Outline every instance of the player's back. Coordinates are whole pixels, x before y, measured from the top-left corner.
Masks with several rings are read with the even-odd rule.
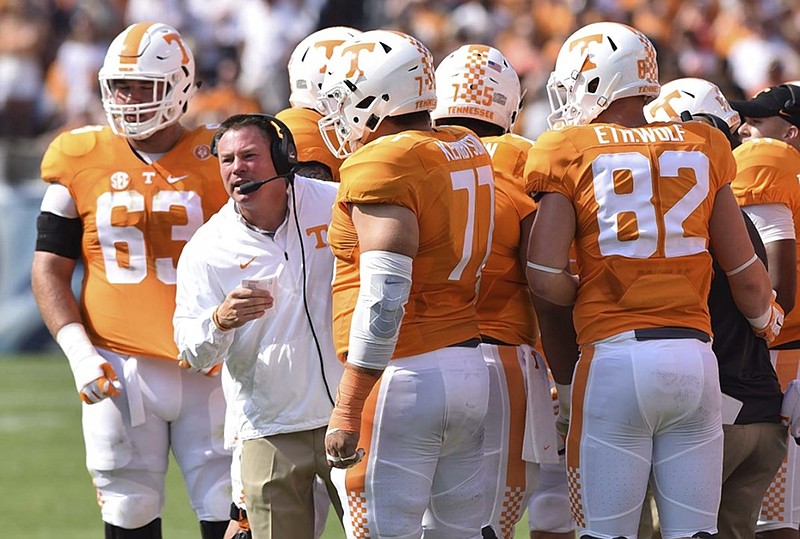
[[[524,189],[524,170],[531,141],[514,134],[480,138],[491,156],[495,183],[495,222],[490,254],[482,271],[477,308],[479,327],[482,335],[510,344],[525,344],[536,345],[536,319],[530,294],[520,259],[521,221],[535,210],[536,204]]]
[[[684,124],[657,123],[637,128],[625,128],[611,124],[595,124],[546,132],[533,144],[526,168],[527,192],[560,192],[572,201],[576,217],[575,241],[580,279],[575,309],[575,320],[579,343],[593,342],[628,330],[672,326],[693,328],[711,333],[706,301],[711,279],[711,260],[708,251],[710,218],[717,190],[733,178],[736,168],[729,146],[723,135],[708,125],[691,122]]]
[[[733,154],[736,160],[737,174],[731,185],[733,191],[740,206],[771,204],[784,204],[791,210],[794,224],[795,235],[798,242],[797,253],[800,260],[800,176],[800,152],[785,142],[769,138],[761,138],[746,141],[734,150]],[[800,341],[800,310],[795,302],[795,307],[787,316],[780,334],[770,346],[774,348]],[[800,300],[800,286],[796,297]],[[800,268],[798,268],[798,279],[800,279]]]
[[[337,258],[337,268],[333,287],[334,301],[334,336],[337,352],[341,355],[347,348],[351,318],[359,288],[358,260],[359,248],[350,213],[350,204],[387,204],[403,206],[415,213],[419,228],[419,248],[413,264],[412,286],[393,357],[409,357],[478,337],[475,305],[479,273],[487,255],[493,227],[494,193],[491,161],[482,143],[470,130],[454,127],[443,127],[430,132],[410,131],[383,137],[365,146],[346,159],[341,169],[341,180],[329,234],[329,241]]]
[[[279,112],[276,117],[288,126],[292,134],[298,152],[298,160],[302,162],[313,161],[322,163],[329,168],[333,176],[333,181],[339,181],[339,171],[342,161],[331,153],[323,140],[318,124],[321,115],[314,110],[303,108],[288,108]]]
[[[153,164],[147,164],[136,156],[125,139],[112,134],[109,128],[99,126],[74,130],[62,134],[53,141],[44,156],[41,167],[42,177],[46,182],[63,184],[70,192],[83,226],[82,249],[85,272],[81,301],[82,317],[94,345],[125,354],[158,357],[175,360],[177,353],[172,334],[172,317],[174,306],[176,264],[182,248],[197,228],[223,205],[228,198],[219,175],[218,164],[211,154],[209,144],[214,131],[203,127],[186,133],[174,148]]]

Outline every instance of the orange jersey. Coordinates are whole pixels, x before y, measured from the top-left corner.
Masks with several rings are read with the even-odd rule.
[[[520,222],[535,210],[536,205],[532,198],[525,192],[523,175],[528,151],[532,144],[529,140],[514,134],[506,134],[498,137],[485,137],[481,139],[491,155],[495,182],[495,222],[490,254],[481,275],[480,289],[477,307],[479,327],[482,334],[510,344],[518,345],[525,343],[535,346],[537,338],[536,320],[531,297],[519,256],[520,244]]]
[[[278,113],[276,117],[288,126],[293,136],[297,149],[299,161],[318,161],[328,166],[332,172],[334,181],[339,182],[340,178],[339,170],[343,161],[333,155],[327,147],[319,130],[318,121],[322,116],[316,111],[303,108],[288,108]]]
[[[792,211],[796,240],[800,243],[800,159],[800,153],[793,147],[781,141],[767,138],[762,138],[747,141],[734,150],[737,167],[737,175],[731,186],[740,206],[767,204],[784,204]],[[781,332],[771,346],[775,347],[786,343],[800,340],[800,310],[796,307],[786,318]],[[798,243],[798,258],[800,261],[800,244]],[[800,300],[800,286],[797,295]],[[800,272],[797,278],[800,282]]]
[[[525,173],[527,192],[559,192],[572,201],[576,218],[575,244],[580,282],[573,312],[579,344],[587,344],[628,330],[669,326],[689,327],[711,333],[707,301],[712,274],[708,225],[717,191],[735,176],[735,163],[727,140],[717,129],[705,124],[691,122],[684,124],[655,123],[645,127],[628,129],[610,124],[594,124],[543,133],[530,150]]]
[[[177,352],[173,339],[173,317],[177,261],[183,247],[195,230],[229,199],[219,175],[218,163],[210,153],[210,141],[214,131],[203,127],[186,133],[176,146],[152,165],[147,165],[136,156],[124,138],[114,135],[109,128],[96,126],[73,130],[59,135],[47,149],[41,165],[42,178],[47,182],[60,184],[69,189],[82,223],[82,256],[84,264],[84,278],[80,304],[84,323],[93,344],[123,354],[147,356],[176,360]]]
[[[414,212],[419,224],[419,249],[413,263],[412,284],[393,357],[407,357],[435,350],[479,336],[475,306],[480,269],[486,260],[493,227],[494,193],[491,160],[479,138],[471,131],[458,127],[440,127],[431,132],[410,131],[380,138],[361,148],[345,160],[341,170],[341,179],[328,236],[330,244],[337,259],[333,288],[334,340],[338,354],[343,357],[347,350],[352,316],[359,291],[359,243],[350,212],[350,204],[387,204],[403,206]]]

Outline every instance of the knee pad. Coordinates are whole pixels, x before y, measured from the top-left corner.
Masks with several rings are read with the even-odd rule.
[[[105,503],[102,508],[103,520],[123,529],[134,529],[145,528],[156,519],[160,521],[160,498],[156,495],[150,496],[131,495],[119,497],[113,500],[104,497]]]
[[[201,535],[202,539],[223,539],[229,524],[229,520],[221,521],[210,521],[200,520]]]
[[[161,518],[156,518],[144,526],[133,529],[119,527],[105,522],[105,539],[162,539],[161,522]]]
[[[530,499],[528,510],[528,518],[529,528],[533,531],[538,531],[558,533],[565,533],[575,529],[575,523],[571,511],[567,492],[554,492],[537,493]]]
[[[197,510],[197,516],[198,520],[211,522],[222,521],[228,522],[231,502],[230,487],[230,476],[227,474],[214,484],[203,496],[201,509]]]

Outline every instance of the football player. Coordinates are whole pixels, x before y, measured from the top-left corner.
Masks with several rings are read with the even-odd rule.
[[[432,128],[430,114],[437,103],[432,55],[420,41],[404,33],[378,30],[364,33],[344,43],[329,64],[320,93],[327,114],[318,123],[333,154],[345,158],[328,238],[337,260],[333,289],[334,341],[345,368],[325,442],[334,482],[345,510],[345,528],[349,537],[420,537],[455,539],[480,539],[485,485],[481,478],[482,445],[489,390],[486,367],[478,347],[480,335],[475,307],[479,274],[486,259],[493,229],[494,191],[490,156],[474,132],[456,126]]]
[[[343,159],[333,155],[328,149],[321,136],[318,124],[323,112],[318,101],[319,92],[328,63],[336,50],[343,42],[356,36],[362,32],[352,28],[339,26],[322,29],[313,33],[301,41],[292,52],[288,64],[290,91],[289,101],[291,106],[275,115],[291,129],[298,151],[298,159],[302,164],[299,173],[308,177],[339,182],[339,168]]]
[[[192,233],[228,200],[209,146],[214,131],[203,126],[189,132],[179,121],[197,87],[193,54],[177,30],[164,24],[144,22],[128,26],[110,45],[98,78],[109,126],[89,126],[60,134],[47,149],[41,164],[42,177],[49,185],[42,203],[32,274],[33,291],[45,323],[67,357],[81,401],[87,465],[96,488],[107,539],[160,539],[165,476],[170,449],[181,469],[204,539],[221,538],[228,524],[230,499],[230,453],[223,449],[224,402],[219,379],[179,368],[172,327],[177,258]],[[80,303],[72,295],[71,281],[78,260],[83,261],[84,275]]]
[[[525,171],[527,191],[540,198],[528,252],[528,278],[534,293],[560,305],[573,305],[580,355],[570,380],[553,371],[557,384],[571,384],[571,391],[559,391],[562,415],[569,417],[566,458],[572,508],[582,538],[635,537],[647,484],[651,474],[664,538],[714,537],[720,493],[722,458],[721,400],[716,361],[711,345],[707,298],[712,275],[709,242],[728,277],[736,303],[757,335],[774,340],[782,320],[765,267],[756,256],[729,185],[736,171],[728,142],[720,131],[701,122],[647,124],[642,107],[659,94],[655,48],[643,33],[623,24],[602,22],[587,25],[566,39],[547,85],[552,111],[548,119],[551,129],[540,136],[529,152]],[[575,241],[577,276],[567,272],[571,242]]]
[[[648,122],[682,121],[682,114],[687,111],[696,119],[702,119],[721,130],[728,138],[733,148],[737,147],[741,142],[737,131],[741,121],[739,114],[734,110],[717,85],[707,80],[696,78],[679,78],[662,85],[659,96],[645,107],[645,116]]]
[[[542,357],[534,350],[537,340],[536,318],[520,255],[520,245],[525,246],[534,217],[535,201],[524,192],[523,171],[531,141],[510,132],[521,108],[520,81],[515,70],[499,50],[485,45],[467,44],[448,55],[436,69],[437,105],[431,115],[437,125],[462,125],[478,134],[492,157],[495,183],[495,224],[490,254],[482,271],[477,310],[482,343],[480,347],[490,375],[490,392],[484,448],[485,479],[487,483],[487,514],[483,523],[492,528],[483,535],[510,539],[533,493],[532,511],[529,517],[532,539],[574,538],[574,524],[569,509],[565,465],[559,461],[554,417],[551,412],[551,395],[546,365]],[[528,433],[533,462],[525,462],[523,448]],[[551,485],[550,489],[539,489],[543,485]]]
[[[797,254],[800,225],[800,185],[798,181],[800,167],[800,87],[788,83],[765,89],[750,100],[730,103],[744,119],[739,131],[744,143],[733,152],[737,163],[737,177],[731,185],[739,203],[755,224],[767,249],[770,273],[779,298],[788,312],[796,304],[797,282]],[[757,529],[760,536],[771,539],[800,538],[800,499],[795,499],[795,493],[800,494],[800,468],[796,443],[789,441],[786,462],[779,469],[763,500]],[[794,311],[787,316],[781,335],[771,346],[771,355],[782,386],[786,389],[789,383],[798,376],[798,365],[800,361],[800,314]]]
[[[718,518],[718,532],[721,537],[741,539],[754,537],[762,498],[786,453],[786,432],[780,417],[782,394],[766,342],[749,331],[749,324],[735,306],[725,274],[715,261],[709,299],[709,307],[714,338],[713,349],[718,360],[723,401],[724,450],[721,500]],[[686,78],[672,81],[662,86],[660,96],[645,108],[645,114],[651,122],[690,119],[708,122],[720,129],[729,138],[733,149],[741,143],[736,130],[740,124],[740,117],[714,83],[702,79]],[[752,244],[763,263],[767,261],[766,249],[753,222],[745,214],[744,218]]]

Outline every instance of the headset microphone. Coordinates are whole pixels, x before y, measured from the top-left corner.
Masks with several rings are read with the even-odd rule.
[[[287,178],[290,174],[283,174],[264,180],[253,180],[246,182],[242,184],[237,187],[239,194],[243,194],[243,195],[252,193],[256,191],[265,184],[280,178]]]

